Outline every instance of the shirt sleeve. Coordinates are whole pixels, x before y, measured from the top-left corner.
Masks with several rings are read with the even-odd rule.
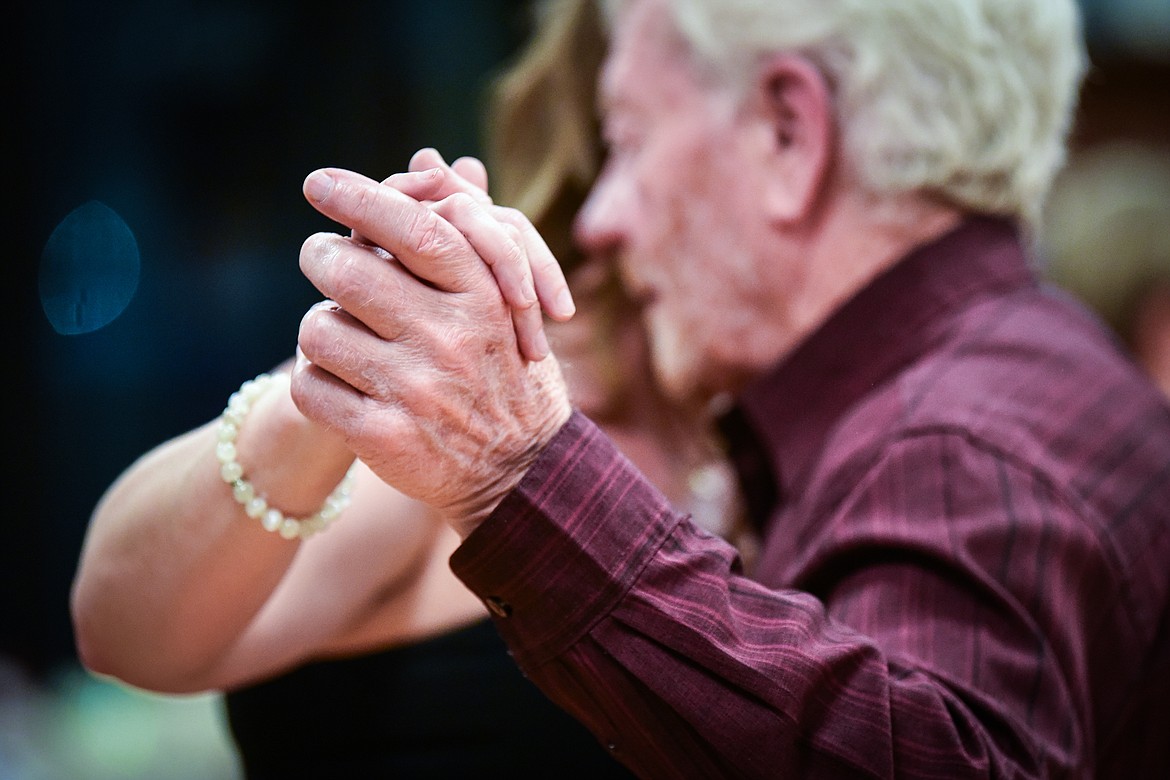
[[[584,723],[617,758],[646,777],[962,777],[1075,775],[1084,765],[1081,697],[1075,683],[1076,637],[1072,598],[1042,598],[1039,582],[1065,584],[1088,559],[1061,553],[1092,542],[1054,534],[1061,508],[1047,487],[995,455],[943,436],[893,444],[814,525],[818,530],[793,550],[791,585],[768,587],[741,574],[734,548],[681,517],[587,419],[576,413],[517,489],[451,558],[454,572],[488,604],[519,666],[551,698]],[[1041,578],[1014,571],[1014,556],[1048,568]]]

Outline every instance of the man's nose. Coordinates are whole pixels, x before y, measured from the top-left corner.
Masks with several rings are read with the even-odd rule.
[[[629,219],[629,214],[623,215],[621,211],[617,188],[609,181],[604,178],[599,178],[579,210],[573,222],[573,238],[579,249],[587,255],[595,256],[611,253],[619,247],[623,236],[622,229],[623,219]]]

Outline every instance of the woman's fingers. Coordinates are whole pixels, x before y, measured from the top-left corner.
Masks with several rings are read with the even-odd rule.
[[[477,202],[461,193],[444,199],[434,205],[434,210],[460,231],[492,271],[505,299],[511,306],[514,325],[522,354],[529,360],[540,360],[548,355],[549,349],[531,271],[527,249],[520,232],[509,224],[498,220]]]
[[[534,284],[536,294],[544,311],[552,318],[559,321],[568,321],[575,312],[575,303],[561,267],[541,235],[523,213],[513,208],[493,206],[490,211],[498,220],[511,226],[520,237],[520,242],[526,250],[528,268]]]

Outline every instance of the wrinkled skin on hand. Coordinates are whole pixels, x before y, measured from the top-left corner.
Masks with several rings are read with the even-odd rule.
[[[450,217],[452,213],[450,196],[460,193],[471,197],[478,207],[454,214],[466,218],[452,222],[475,245],[482,258],[491,268],[504,298],[510,304],[522,355],[534,360],[543,359],[550,352],[543,329],[542,310],[556,321],[568,321],[576,311],[563,271],[542,237],[524,214],[516,209],[494,204],[488,193],[488,175],[482,162],[473,157],[461,157],[449,165],[434,148],[423,148],[413,155],[407,172],[394,174],[382,182]],[[491,216],[499,224],[483,226],[479,223]],[[366,237],[354,232],[356,238],[365,241]]]
[[[291,390],[295,403],[308,418],[341,434],[352,451],[387,483],[437,509],[466,537],[518,483],[536,456],[570,416],[567,390],[555,359],[528,361],[521,352],[512,316],[493,271],[495,266],[528,262],[524,242],[486,211],[484,204],[465,192],[455,193],[429,206],[394,188],[348,171],[327,168],[306,178],[305,195],[317,210],[354,231],[350,236],[319,232],[303,243],[300,269],[327,299],[307,312],[301,324]]]

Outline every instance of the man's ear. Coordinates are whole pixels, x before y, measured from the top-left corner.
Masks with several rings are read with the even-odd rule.
[[[778,221],[789,224],[800,221],[811,213],[827,184],[835,145],[836,125],[831,92],[822,73],[806,59],[792,55],[777,55],[766,61],[758,73],[757,90],[766,121],[771,129],[765,203],[768,214]]]

